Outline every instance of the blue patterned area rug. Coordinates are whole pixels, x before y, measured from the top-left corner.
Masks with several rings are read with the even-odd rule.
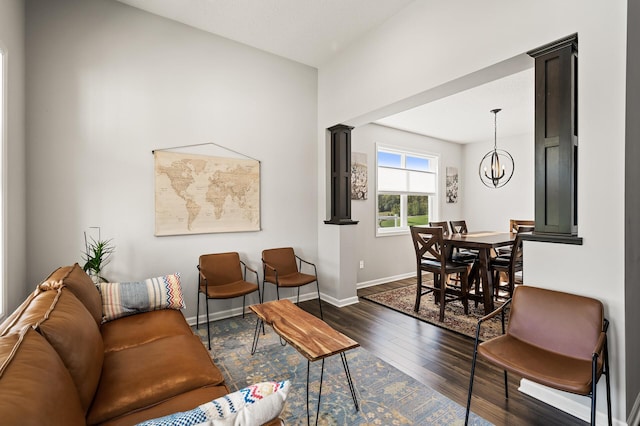
[[[346,353],[350,371],[355,385],[360,411],[356,411],[347,382],[340,356],[326,358],[318,425],[463,425],[465,409],[461,406],[381,360],[362,348],[357,348]],[[228,387],[234,391],[253,383],[274,380],[291,380],[292,386],[281,416],[286,425],[302,425],[307,423],[306,390],[307,360],[289,345],[281,346],[279,337],[269,326],[265,326],[266,335],[260,335],[256,353],[252,356],[250,352],[256,323],[256,315],[248,315],[244,318],[237,317],[211,322],[211,356],[225,376]],[[315,423],[315,417],[321,367],[321,360],[311,364],[310,387],[311,424]],[[472,413],[470,420],[471,425],[490,425],[490,423]],[[195,331],[206,345],[207,334],[206,325]]]

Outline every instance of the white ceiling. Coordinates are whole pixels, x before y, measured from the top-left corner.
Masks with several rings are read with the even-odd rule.
[[[534,132],[534,68],[530,69],[481,85],[377,121],[376,123],[441,139],[461,143],[472,143],[494,140],[494,114],[489,111],[499,108],[503,110],[497,114],[497,135],[498,139]]]
[[[414,0],[117,0],[123,3],[260,49],[317,68],[345,47],[398,12]]]
[[[117,0],[123,3],[184,24],[305,64],[318,68],[355,41],[394,15],[414,0]],[[468,143],[493,140],[493,115],[489,110],[503,108],[498,115],[498,138],[533,132],[533,68],[380,120],[376,123],[458,143]]]

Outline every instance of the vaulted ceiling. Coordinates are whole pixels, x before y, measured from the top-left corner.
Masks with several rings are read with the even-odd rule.
[[[415,0],[117,0],[123,3],[178,22],[314,67],[318,68],[401,10]],[[459,143],[469,143],[493,140],[493,115],[489,111],[498,107],[503,110],[498,115],[498,136],[505,137],[533,132],[533,73],[531,69],[453,95],[407,111],[379,120],[380,124]]]

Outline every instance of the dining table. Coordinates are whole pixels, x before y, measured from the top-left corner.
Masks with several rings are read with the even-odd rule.
[[[493,278],[489,269],[492,250],[501,247],[512,246],[515,240],[516,233],[491,231],[478,231],[480,232],[457,233],[452,233],[444,236],[444,242],[447,253],[447,258],[449,258],[454,248],[476,251],[478,254],[478,270],[482,288],[485,315],[494,310],[493,295]]]

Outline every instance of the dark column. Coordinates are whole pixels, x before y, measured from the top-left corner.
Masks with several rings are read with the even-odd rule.
[[[578,157],[577,110],[578,40],[576,34],[528,52],[535,60],[535,231],[529,239],[577,244],[581,244],[582,240],[577,237],[578,230],[577,205],[577,169]]]
[[[330,177],[331,195],[331,218],[325,221],[326,224],[346,225],[355,224],[359,222],[351,220],[351,131],[353,127],[340,124],[328,129],[331,137],[330,143],[331,147],[331,173]]]

